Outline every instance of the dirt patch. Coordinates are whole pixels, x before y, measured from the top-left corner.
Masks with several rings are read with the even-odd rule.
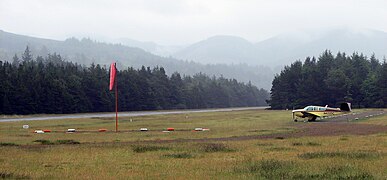
[[[355,122],[365,118],[386,114],[383,110],[371,110],[358,113],[354,113],[342,116],[338,116],[330,118],[326,118],[315,122],[301,123],[303,122],[295,123],[297,130],[291,133],[284,133],[264,135],[250,136],[227,137],[221,138],[192,139],[165,140],[160,140],[156,142],[184,142],[191,141],[196,142],[219,141],[238,141],[242,140],[263,139],[282,139],[298,137],[311,136],[328,136],[351,135],[365,135],[381,133],[387,133],[387,126],[376,125],[368,124],[360,124]]]
[[[298,132],[287,134],[288,137],[317,136],[326,136],[349,135],[364,135],[380,133],[387,132],[387,126],[376,125],[368,124],[360,124],[355,122],[370,117],[386,114],[383,110],[369,110],[371,111],[366,111],[359,113],[353,113],[345,115],[322,119],[322,120],[310,123],[304,123],[296,124],[297,128],[301,130]]]

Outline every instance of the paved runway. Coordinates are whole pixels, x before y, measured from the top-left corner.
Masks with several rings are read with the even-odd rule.
[[[210,109],[206,109],[186,110],[182,110],[160,111],[147,111],[125,112],[120,112],[118,113],[119,117],[131,117],[140,116],[159,115],[174,114],[178,114],[208,112],[225,112],[230,111],[251,110],[258,110],[262,109],[269,108],[268,106],[263,106],[265,107],[252,107],[232,108]],[[64,114],[58,115],[49,115],[43,116],[45,115],[31,117],[11,118],[0,118],[0,122],[22,121],[46,120],[70,119],[81,118],[105,117],[115,117],[115,112],[110,112],[112,113],[92,113],[80,114],[62,115]]]

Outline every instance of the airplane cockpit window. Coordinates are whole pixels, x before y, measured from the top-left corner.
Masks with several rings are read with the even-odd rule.
[[[312,106],[308,106],[304,108],[306,109],[304,110],[309,111],[313,111],[314,107]]]
[[[327,109],[325,107],[321,107],[320,106],[319,111],[325,111]]]

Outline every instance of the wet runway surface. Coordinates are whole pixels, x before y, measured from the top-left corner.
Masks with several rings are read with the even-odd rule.
[[[264,107],[252,107],[232,108],[210,109],[185,110],[181,110],[161,111],[147,111],[125,112],[119,112],[118,115],[120,117],[129,117],[144,116],[156,115],[179,114],[187,114],[191,113],[210,112],[225,112],[229,111],[252,110],[259,110],[269,108],[266,106]],[[115,112],[110,112],[112,113],[90,113],[82,114],[60,115],[52,115],[29,117],[25,117],[17,118],[19,117],[11,118],[0,118],[0,122],[24,121],[47,120],[71,119],[81,118],[85,118],[108,117],[115,117]]]

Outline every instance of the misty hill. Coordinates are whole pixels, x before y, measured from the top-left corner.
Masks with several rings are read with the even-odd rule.
[[[48,54],[58,53],[66,60],[86,65],[90,65],[92,62],[104,65],[110,64],[113,61],[117,61],[121,68],[129,66],[136,68],[143,66],[148,66],[152,67],[159,66],[165,67],[167,74],[171,75],[174,71],[182,74],[191,75],[201,72],[213,76],[222,76],[226,78],[234,78],[242,82],[250,82],[260,88],[270,89],[274,73],[269,68],[261,66],[249,66],[245,64],[230,65],[220,64],[205,65],[189,61],[184,61],[173,58],[154,55],[139,48],[130,47],[118,44],[110,44],[97,42],[89,39],[85,39],[79,40],[74,38],[70,38],[64,41],[51,40],[20,35],[5,32],[0,30],[0,60],[12,61],[12,57],[16,54],[20,56],[28,45],[31,51],[34,56],[45,56]]]
[[[318,31],[314,31],[294,32],[280,35],[275,37],[255,44],[257,49],[262,52],[262,57],[265,59],[273,59],[270,61],[276,65],[281,64],[288,64],[297,59],[303,59],[307,56],[319,56],[321,52],[328,49],[335,53],[339,52],[344,52],[350,54],[354,52],[360,52],[369,57],[370,57],[374,52],[377,58],[382,59],[387,53],[387,33],[380,31],[364,29],[355,30],[349,29],[332,29],[334,30]]]
[[[145,42],[127,38],[118,38],[120,39],[115,39],[110,41],[117,44],[122,44],[122,45],[130,47],[134,47],[139,48],[143,50],[151,53],[155,55],[164,56],[171,56],[171,55],[179,50],[184,48],[184,46],[170,46],[162,45],[152,42]]]
[[[167,63],[171,60],[164,59],[144,51],[144,50],[137,48],[133,48],[115,44],[100,43],[86,38],[79,40],[75,38],[70,38],[63,41],[51,40],[19,35],[0,31],[0,57],[9,60],[16,54],[20,54],[25,50],[26,46],[29,46],[34,55],[45,56],[50,53],[58,53],[65,57],[65,59],[82,64],[88,65],[92,63],[108,64],[115,60],[125,65],[130,65],[135,67],[148,66],[154,66]]]
[[[301,31],[282,34],[266,40],[256,43],[252,43],[239,37],[231,36],[215,36],[191,45],[177,52],[172,56],[203,63],[246,63],[252,65],[265,65],[273,67],[289,64],[295,60],[302,59],[308,56],[314,56],[318,57],[324,50],[328,49],[335,53],[338,52],[345,52],[350,54],[354,52],[361,52],[370,57],[374,52],[376,57],[382,59],[387,53],[387,33],[380,31],[364,29],[353,30],[351,29],[332,29],[321,31]]]
[[[173,56],[182,59],[192,60],[196,62],[205,63],[229,63],[227,64],[236,63],[249,63],[255,60],[258,54],[254,45],[250,42],[242,38],[234,36],[215,36],[191,45],[175,53]]]

